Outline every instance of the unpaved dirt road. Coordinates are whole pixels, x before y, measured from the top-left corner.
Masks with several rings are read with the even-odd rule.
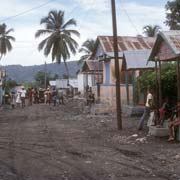
[[[43,104],[35,105],[21,109],[6,109],[0,111],[0,180],[180,180],[180,145],[176,143],[171,144],[165,139],[160,139],[146,136],[147,131],[137,132],[136,127],[138,119],[132,118],[130,119],[123,117],[123,131],[116,131],[116,119],[111,115],[101,115],[95,116],[83,113],[83,103],[78,100],[71,100],[64,106],[55,107]],[[138,133],[138,136],[131,136]]]

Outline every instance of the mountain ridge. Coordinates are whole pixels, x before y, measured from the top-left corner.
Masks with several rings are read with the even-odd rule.
[[[40,64],[42,65],[33,65],[29,66],[17,65],[10,65],[2,66],[2,68],[6,70],[7,74],[7,79],[12,79],[18,82],[33,82],[34,80],[34,78],[38,71],[45,71],[45,64]],[[47,73],[56,74],[58,74],[59,78],[62,78],[64,74],[67,74],[66,71],[64,64],[65,63],[56,64],[58,63],[49,63],[51,64],[46,64]],[[66,61],[69,71],[70,77],[76,77],[76,74],[79,69],[80,69],[80,65],[78,65],[77,61],[68,61],[67,63]]]

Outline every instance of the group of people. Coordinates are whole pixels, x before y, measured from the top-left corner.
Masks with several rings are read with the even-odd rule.
[[[12,108],[15,108],[15,106],[20,107],[21,105],[23,109],[25,106],[26,91],[24,87],[22,87],[22,89],[16,92],[12,91],[11,94],[11,104]]]
[[[29,88],[26,90],[23,86],[22,89],[19,90],[15,92],[16,91],[12,91],[10,95],[11,103],[12,108],[18,107],[22,107],[23,108],[27,105],[31,106],[34,102],[34,104],[42,103],[49,104],[49,106],[52,102],[55,107],[57,105],[57,103],[62,104],[64,104],[64,97],[63,90],[58,90],[58,92],[55,88],[51,89],[48,87],[45,91],[41,89],[39,90],[36,88]]]
[[[178,114],[180,111],[180,107],[176,106],[178,105],[172,107],[170,106],[168,98],[166,98],[163,103],[162,106],[163,107],[160,107],[158,112],[154,113],[156,114],[156,122],[153,122],[153,125],[157,125],[157,127],[162,128],[165,121],[165,120],[169,119],[168,128],[169,126],[169,137],[168,141],[170,141],[175,140],[176,136],[176,131],[180,124],[180,117],[179,119]],[[152,111],[155,112],[155,108],[153,104],[153,99],[152,90],[149,90],[148,94],[147,95],[146,104],[145,102],[144,112],[141,118],[140,119],[138,127],[138,130],[142,130],[143,128],[144,121],[150,117],[150,114]]]

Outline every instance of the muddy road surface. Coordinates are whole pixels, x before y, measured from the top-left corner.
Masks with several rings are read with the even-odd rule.
[[[114,115],[91,115],[84,112],[84,103],[80,100],[70,100],[67,104],[55,107],[43,104],[34,105],[23,109],[17,108],[13,110],[9,108],[0,111],[0,180],[180,180],[180,145],[177,143],[168,143],[166,138],[156,138],[148,136],[146,130],[139,132],[137,130],[138,119],[123,117],[123,131],[118,131],[116,127],[116,120]]]

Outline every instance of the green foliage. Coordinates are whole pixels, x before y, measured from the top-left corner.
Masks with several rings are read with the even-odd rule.
[[[143,73],[138,79],[140,86],[140,88],[142,92],[147,91],[150,87],[150,89],[154,89],[155,87],[155,72],[151,70],[150,70],[143,72]]]
[[[90,57],[93,52],[93,51],[95,47],[95,41],[92,39],[87,39],[82,45],[80,49],[79,48],[79,52],[84,53],[84,56],[83,54],[78,62],[80,64],[84,62],[82,61],[84,61]]]
[[[174,98],[176,99],[177,95],[177,81],[176,68],[176,64],[168,63],[162,65],[161,77],[162,89],[162,94],[163,98],[169,97]],[[156,84],[156,80],[155,71],[145,71],[138,79],[140,85],[140,89],[142,92],[147,91],[148,88],[153,89],[155,90]]]
[[[0,24],[0,60],[4,54],[5,56],[7,52],[12,50],[11,40],[12,41],[16,41],[14,40],[16,39],[8,34],[14,30],[12,29],[8,29],[7,31],[7,27],[6,24],[2,23],[4,24]]]
[[[5,89],[6,93],[10,93],[10,90],[13,88],[18,85],[16,81],[14,80],[9,79],[5,81],[4,80],[3,87]]]
[[[180,30],[180,0],[175,0],[171,1],[168,1],[165,7],[166,9],[166,19],[165,24],[169,26],[171,30]]]
[[[55,80],[58,76],[57,74],[46,73],[46,75],[44,71],[39,71],[35,76],[35,80],[36,82],[34,86],[37,87],[44,87],[45,85],[45,76],[46,78],[46,85],[48,86],[49,85],[49,81],[51,80]]]
[[[160,29],[162,28],[158,25],[154,25],[154,26],[151,25],[147,25],[143,27],[143,33],[148,37],[155,37],[155,36],[159,29]]]
[[[76,21],[73,19],[69,19],[69,20],[65,22],[64,13],[64,11],[58,10],[60,11],[54,10],[53,10],[49,12],[47,16],[41,19],[40,24],[41,24],[45,25],[45,29],[41,29],[36,32],[35,36],[36,38],[44,35],[48,36],[39,44],[38,49],[40,50],[44,49],[44,55],[47,56],[51,53],[52,61],[57,61],[55,62],[61,63],[62,58],[64,62],[68,59],[70,58],[70,53],[75,54],[78,47],[78,43],[71,37],[76,36],[80,36],[79,32],[73,29],[71,29],[71,26],[76,26]]]

